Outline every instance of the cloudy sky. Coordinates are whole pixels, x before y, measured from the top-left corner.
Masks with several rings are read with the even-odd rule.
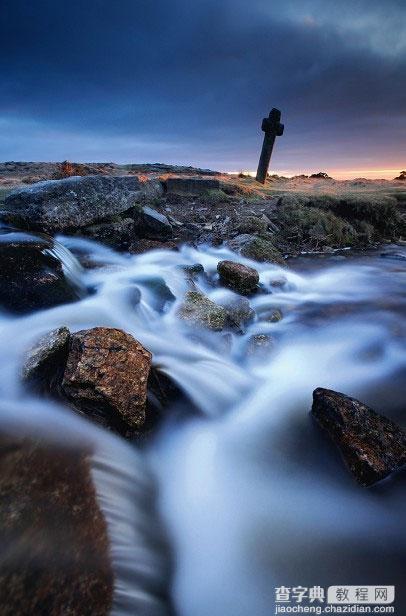
[[[232,171],[255,169],[262,140],[261,121],[273,106],[281,108],[286,133],[277,141],[272,164],[274,172],[297,173],[325,170],[338,176],[363,175],[389,177],[406,166],[406,1],[400,0],[72,0],[1,0],[0,160],[55,160],[181,163]]]

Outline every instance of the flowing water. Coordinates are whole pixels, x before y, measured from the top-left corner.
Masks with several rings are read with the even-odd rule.
[[[397,584],[399,615],[406,539],[404,529],[404,477],[399,475],[367,490],[358,486],[343,465],[338,453],[309,417],[313,388],[329,387],[358,398],[402,424],[406,384],[406,292],[406,258],[385,259],[374,253],[356,256],[303,257],[291,262],[289,269],[242,260],[259,269],[262,291],[250,300],[257,316],[242,332],[223,333],[194,331],[177,317],[179,306],[191,284],[182,267],[200,263],[206,271],[194,283],[215,302],[226,303],[234,294],[216,286],[216,266],[219,259],[242,259],[225,249],[184,247],[180,252],[156,251],[137,256],[116,253],[101,245],[83,239],[60,237],[53,254],[62,260],[68,276],[87,293],[78,302],[17,317],[4,314],[0,320],[0,387],[4,426],[49,434],[49,438],[87,439],[96,444],[94,474],[113,540],[113,556],[117,573],[115,614],[167,614],[167,607],[157,598],[167,582],[167,560],[164,544],[153,539],[163,527],[171,549],[173,568],[169,593],[178,616],[263,616],[274,613],[275,587]],[[153,353],[153,362],[177,383],[189,401],[168,416],[149,445],[139,451],[51,402],[34,399],[20,386],[19,373],[25,350],[42,334],[64,324],[73,331],[94,326],[118,327],[130,333]],[[272,346],[253,352],[252,335],[268,335]],[[159,523],[152,513],[154,484],[158,490]],[[284,316],[280,322],[271,322],[268,315],[279,309]],[[85,258],[93,266],[84,270],[72,254]]]

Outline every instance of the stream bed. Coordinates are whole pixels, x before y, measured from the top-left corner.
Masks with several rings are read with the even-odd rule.
[[[78,301],[21,316],[0,315],[0,389],[3,423],[17,428],[23,424],[36,433],[67,439],[87,438],[99,444],[96,469],[98,488],[105,507],[114,506],[127,522],[110,529],[121,573],[115,600],[115,613],[165,614],[167,607],[148,599],[149,588],[135,571],[148,567],[157,578],[162,575],[160,547],[152,544],[136,549],[143,536],[128,530],[142,514],[143,524],[163,527],[170,549],[172,568],[170,591],[174,612],[180,616],[267,616],[275,612],[275,588],[344,585],[396,585],[399,616],[405,608],[404,577],[406,538],[404,520],[406,502],[404,477],[401,473],[368,489],[357,486],[331,442],[309,416],[315,387],[331,388],[355,397],[403,426],[406,385],[406,253],[404,247],[386,247],[386,259],[379,252],[306,256],[290,260],[288,268],[245,260],[226,249],[183,247],[179,252],[155,251],[136,256],[117,253],[102,245],[77,238],[59,237],[55,251],[75,285],[91,292]],[[41,334],[63,325],[73,331],[98,326],[120,328],[136,337],[153,355],[153,362],[177,384],[188,400],[171,411],[151,439],[133,455],[133,447],[50,401],[41,400],[24,390],[19,377],[25,351]],[[193,331],[177,315],[182,300],[190,285],[183,268],[199,263],[205,268],[193,283],[215,303],[226,302],[233,293],[216,285],[216,264],[223,259],[239,260],[259,270],[261,291],[249,300],[257,316],[240,332]],[[153,482],[157,488],[160,523],[148,519],[148,512],[137,509],[137,495],[130,481]],[[135,611],[140,592],[144,592],[142,609]],[[257,348],[252,342],[259,339],[267,343]],[[89,268],[78,264],[84,254]],[[130,484],[119,492],[123,481]]]

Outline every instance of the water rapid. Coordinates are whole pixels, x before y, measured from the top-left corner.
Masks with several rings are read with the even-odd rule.
[[[326,386],[358,398],[402,424],[406,389],[406,292],[406,260],[382,259],[378,253],[357,256],[301,257],[287,268],[242,259],[226,249],[183,247],[179,252],[155,251],[137,256],[117,253],[92,241],[60,236],[52,253],[63,261],[66,275],[87,292],[79,301],[17,317],[5,313],[0,316],[0,393],[4,428],[49,434],[49,439],[87,439],[96,444],[94,471],[100,498],[109,520],[118,577],[114,609],[116,613],[165,614],[168,608],[157,600],[168,578],[164,546],[150,538],[163,528],[171,548],[173,568],[170,591],[175,611],[179,616],[267,616],[274,612],[275,586],[362,584],[401,584],[406,537],[404,531],[404,479],[399,476],[366,490],[356,485],[330,443],[309,418],[313,388]],[[190,402],[166,420],[148,446],[139,451],[49,401],[39,400],[23,388],[19,377],[25,351],[41,334],[64,324],[73,331],[96,326],[118,327],[132,335],[153,353],[153,363],[174,380]],[[257,317],[242,331],[230,333],[194,331],[177,317],[184,294],[192,287],[183,269],[199,262],[206,270],[193,283],[213,301],[224,304],[234,295],[216,284],[216,263],[224,258],[237,259],[258,268],[262,292],[249,299]],[[257,335],[269,336],[270,348],[260,353],[251,352],[253,336]],[[148,513],[154,502],[156,489],[160,521]],[[279,322],[268,318],[276,310],[284,316]],[[87,268],[78,263],[85,255]]]

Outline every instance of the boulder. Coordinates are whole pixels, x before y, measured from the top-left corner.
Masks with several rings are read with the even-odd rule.
[[[104,423],[122,433],[128,428],[136,430],[142,428],[145,421],[145,410],[147,391],[147,383],[151,365],[151,354],[130,335],[119,329],[98,327],[80,331],[71,335],[67,363],[62,382],[62,390],[74,406],[81,411]]]
[[[183,303],[178,312],[178,316],[190,324],[203,327],[215,331],[221,331],[225,326],[227,318],[227,311],[222,307],[213,302],[205,295],[197,291],[190,291],[186,293]]]
[[[166,216],[147,206],[145,206],[139,209],[133,208],[135,209],[131,212],[135,222],[135,232],[138,237],[147,239],[158,240],[164,240],[172,237],[173,233],[172,226]]]
[[[231,249],[239,253],[245,257],[260,262],[267,262],[285,266],[286,264],[281,253],[279,251],[274,245],[270,239],[263,237],[247,234],[242,234],[228,241],[228,244]]]
[[[151,199],[153,195],[163,189],[158,181],[151,184],[147,182],[143,183],[135,176],[113,176],[93,175],[95,176],[71,177],[60,180],[51,180],[39,183],[12,191],[6,198],[3,219],[20,227],[28,229],[37,229],[50,232],[63,232],[71,230],[75,230],[105,221],[110,221],[115,217],[124,213],[136,204],[146,198]]]
[[[167,192],[170,193],[193,195],[201,195],[212,190],[220,190],[220,181],[214,178],[190,177],[171,177],[166,179],[164,184]]]
[[[18,232],[2,232],[0,236],[0,306],[7,310],[22,313],[31,311],[77,300],[79,296],[78,291],[65,276],[61,262],[51,253],[53,246],[52,240]]]
[[[406,463],[406,433],[392,421],[378,414],[360,401],[333,390],[317,388],[313,393],[312,415],[338,447],[349,469],[361,485],[370,486],[388,476]]]
[[[69,348],[70,333],[68,327],[61,327],[48,333],[40,338],[32,348],[28,351],[25,363],[22,370],[22,380],[31,387],[42,389],[47,391],[57,389],[65,369]]]
[[[51,448],[30,439],[15,440],[1,435],[0,440],[0,529],[2,540],[2,555],[0,563],[0,610],[3,615],[38,614],[81,616],[87,614],[106,616],[111,613],[114,581],[106,523],[98,504],[92,480],[88,453],[80,449],[74,450],[60,446]]]
[[[256,269],[247,266],[233,261],[226,260],[218,262],[217,269],[222,284],[241,294],[249,294],[255,292],[259,283],[259,275]]]

